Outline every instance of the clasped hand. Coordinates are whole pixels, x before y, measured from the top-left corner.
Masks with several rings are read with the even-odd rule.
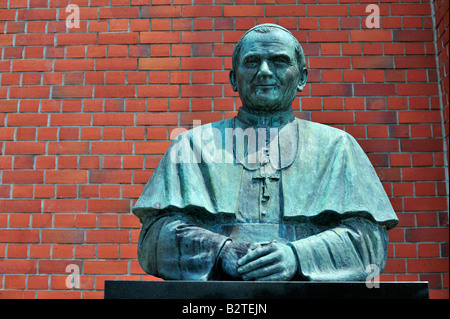
[[[277,280],[284,281],[289,280],[294,276],[297,271],[297,261],[291,246],[273,241],[267,244],[245,243],[240,243],[228,242],[224,247],[221,258],[221,265],[224,272],[235,279],[250,280]]]

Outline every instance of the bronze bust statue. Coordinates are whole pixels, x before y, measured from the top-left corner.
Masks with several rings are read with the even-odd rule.
[[[297,93],[303,90],[308,76],[302,47],[293,35],[283,27],[272,24],[262,24],[246,32],[235,47],[230,80],[233,90],[238,92],[243,105],[234,118],[199,126],[180,134],[172,143],[133,208],[133,213],[139,217],[142,225],[138,246],[139,263],[147,273],[166,279],[191,280],[320,280],[346,281],[365,280],[368,275],[368,266],[375,265],[382,271],[386,265],[388,242],[387,230],[394,227],[398,220],[379,179],[368,158],[353,137],[343,131],[324,125],[294,118],[292,105]]]

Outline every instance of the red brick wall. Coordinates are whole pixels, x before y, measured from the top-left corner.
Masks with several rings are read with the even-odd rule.
[[[449,79],[449,71],[449,1],[441,0],[434,0],[433,3],[434,18],[436,33],[436,49],[437,63],[439,75],[439,80],[441,95],[441,102],[442,116],[444,128],[444,135],[446,143],[447,163],[449,159],[449,155],[448,151],[449,147]]]
[[[381,29],[366,29],[366,5],[376,1],[339,0],[240,0],[71,0],[80,7],[80,28],[66,28],[68,0],[0,0],[0,182],[0,298],[102,298],[105,279],[155,279],[142,273],[136,258],[136,245],[140,226],[130,209],[170,143],[169,134],[174,128],[190,126],[195,119],[207,122],[232,117],[241,103],[227,82],[233,45],[247,29],[258,23],[273,22],[289,28],[303,45],[310,71],[309,83],[294,105],[297,116],[342,128],[357,138],[376,168],[400,220],[399,226],[390,232],[389,261],[380,280],[399,281],[429,280],[432,298],[448,298],[448,201],[445,172],[444,135],[448,139],[448,0],[397,0],[379,1]],[[77,264],[81,275],[81,289],[67,289],[66,265]]]

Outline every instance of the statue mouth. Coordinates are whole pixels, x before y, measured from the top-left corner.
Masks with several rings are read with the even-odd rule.
[[[255,84],[254,87],[257,88],[274,88],[278,86],[275,84]]]

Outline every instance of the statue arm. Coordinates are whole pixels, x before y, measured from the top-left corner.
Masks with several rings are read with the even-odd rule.
[[[339,226],[309,237],[290,243],[298,259],[299,273],[302,277],[312,281],[319,280],[338,280],[349,281],[353,280],[357,281],[366,280],[372,269],[366,270],[367,265],[376,265],[381,273],[386,265],[388,242],[387,232],[385,227],[374,223],[364,218],[351,218],[343,221]]]
[[[144,271],[152,275],[166,279],[185,280],[213,280],[218,274],[217,265],[217,261],[223,247],[229,238],[225,236],[212,232],[204,228],[197,226],[184,216],[180,215],[166,215],[155,220],[155,218],[147,218],[143,223],[139,239],[138,248],[138,259],[140,264]]]

